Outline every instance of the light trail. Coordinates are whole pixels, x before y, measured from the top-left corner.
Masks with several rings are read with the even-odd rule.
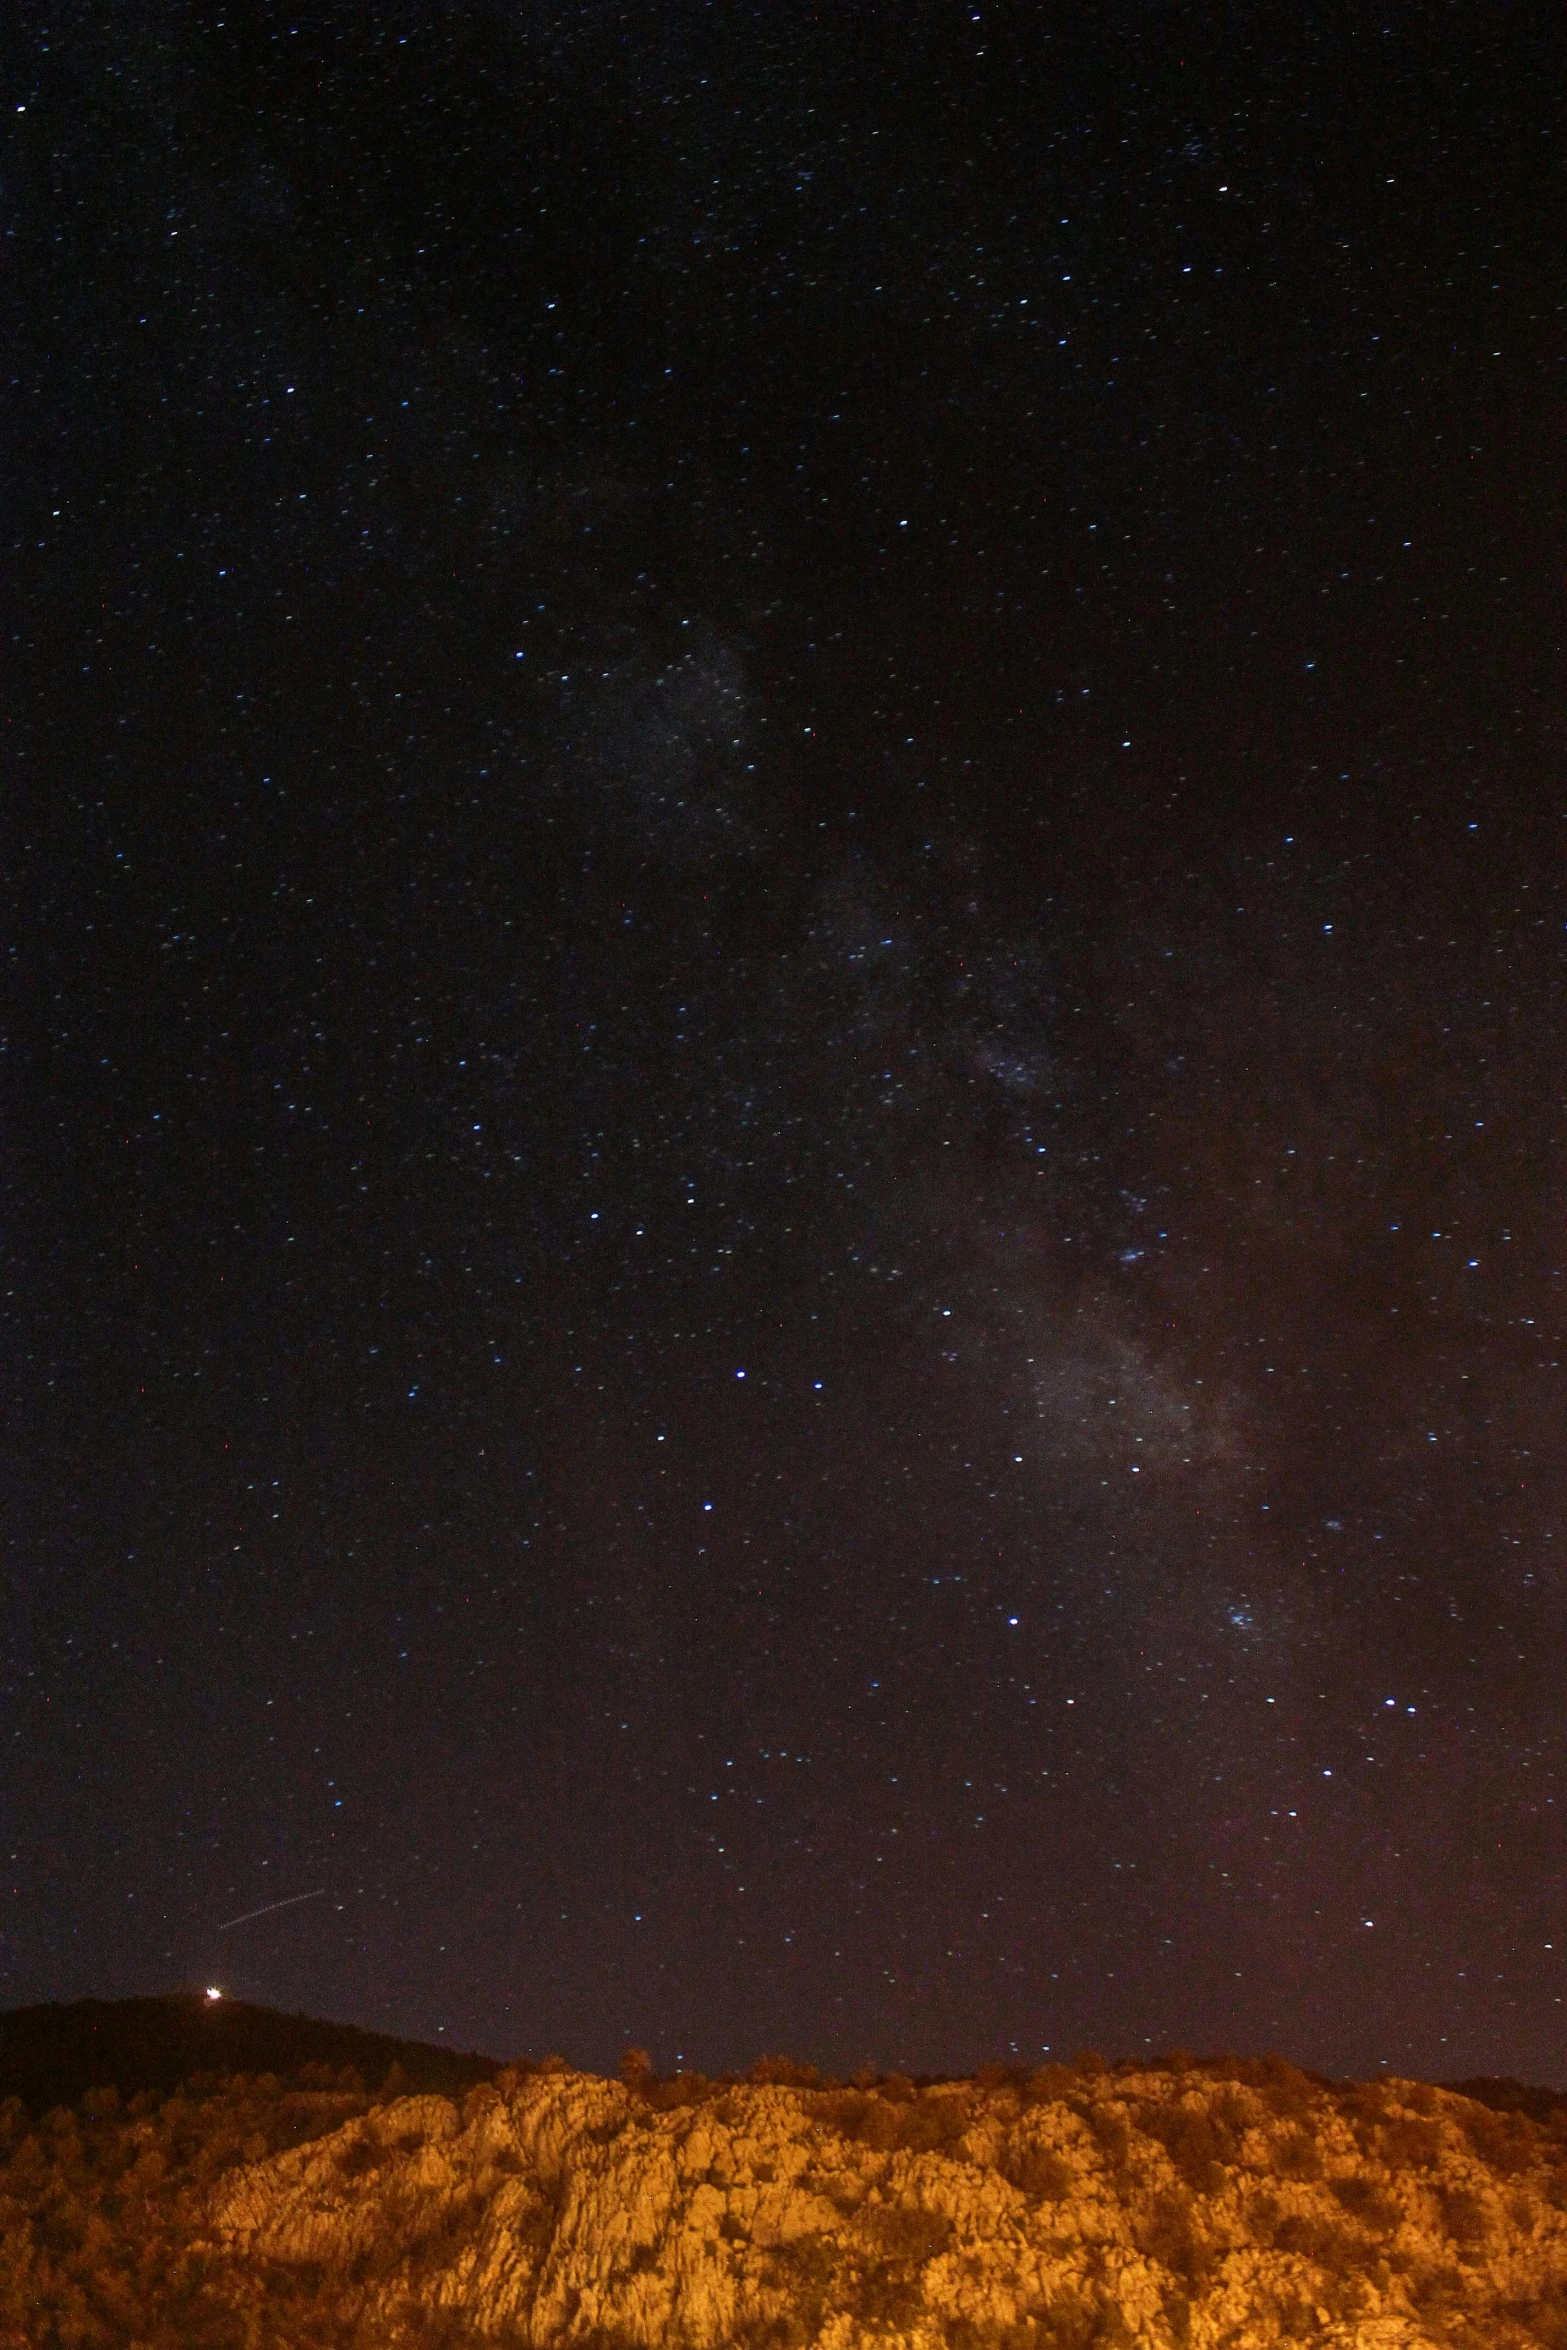
[[[320,1897],[326,1892],[327,1888],[316,1888],[311,1891],[277,1901],[219,1924],[215,1930],[223,1932],[271,1913]]]

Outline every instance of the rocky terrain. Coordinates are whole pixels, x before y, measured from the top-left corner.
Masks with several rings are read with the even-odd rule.
[[[917,2087],[903,2079],[830,2090],[757,2081],[711,2088],[515,2069],[457,2104],[430,2096],[393,2103],[229,2180],[213,2206],[214,2229],[235,2256],[334,2279],[367,2341],[394,2343],[445,2311],[465,2338],[543,2345],[910,2345],[912,2350],[1046,2350],[1046,2345],[1251,2350],[1303,2342],[1395,2350],[1446,2342],[1523,2346],[1567,2341],[1567,2134],[1412,2081],[1329,2089],[1278,2062],[1152,2071],[1066,2070]]]
[[[16,2101],[0,2112],[0,2346],[14,2350],[408,2350],[432,2344],[560,2345],[560,2350],[895,2350],[1263,2350],[1299,2342],[1361,2350],[1567,2350],[1567,2110],[1477,2084],[1489,2101],[1409,2081],[1327,2084],[1276,2060],[1195,2062],[1177,2055],[1153,2068],[1079,2064],[919,2085],[895,2075],[824,2085],[802,2068],[766,2060],[744,2081],[660,2080],[633,2061],[619,2082],[574,2072],[558,2060],[510,2067],[459,2094],[367,2092],[356,2077],[197,2079],[163,2102],[102,2091],[32,2123]]]

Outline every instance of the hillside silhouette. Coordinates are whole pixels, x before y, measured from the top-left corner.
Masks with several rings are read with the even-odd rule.
[[[166,2097],[195,2075],[274,2075],[284,2082],[297,2079],[307,2068],[336,2077],[352,2070],[361,2088],[377,2089],[397,2067],[394,2087],[403,2092],[426,2091],[455,2095],[494,2078],[501,2068],[495,2059],[225,1998],[214,2002],[194,1992],[166,1996],[39,2005],[0,2012],[0,2102],[15,2097],[36,2117],[57,2106],[74,2106],[89,2090],[112,2085],[123,2099],[141,2095]]]

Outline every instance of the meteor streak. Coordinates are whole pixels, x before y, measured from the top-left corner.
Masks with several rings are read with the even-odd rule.
[[[311,1891],[288,1897],[243,1914],[218,1925],[216,1931],[223,1932],[266,1915],[322,1896],[327,1888],[316,1888]]]

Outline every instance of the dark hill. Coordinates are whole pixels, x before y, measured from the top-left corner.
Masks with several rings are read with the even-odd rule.
[[[1524,2083],[1510,2076],[1480,2076],[1441,2084],[1452,2092],[1502,2113],[1522,2113],[1533,2121],[1542,2124],[1567,2111],[1567,2092],[1547,2089]]]
[[[113,2085],[125,2098],[143,2091],[165,2097],[194,2074],[273,2074],[287,2082],[309,2068],[336,2076],[351,2067],[366,2088],[379,2087],[396,2066],[393,2088],[456,2095],[496,2077],[501,2064],[487,2057],[231,2000],[210,2001],[195,1993],[110,2002],[90,2000],[17,2009],[0,2014],[0,2100],[17,2096],[35,2115],[58,2105],[74,2105],[89,2088]]]

